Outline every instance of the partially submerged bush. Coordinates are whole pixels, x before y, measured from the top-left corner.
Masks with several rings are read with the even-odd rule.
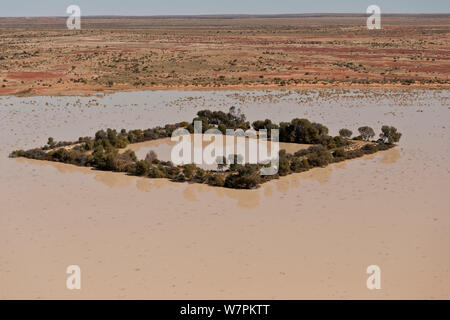
[[[223,175],[217,174],[211,174],[213,175],[209,175],[207,179],[207,184],[213,186],[223,187],[225,184],[225,179]]]
[[[310,166],[319,167],[324,167],[326,166],[333,161],[333,157],[329,151],[321,150],[323,151],[314,152],[307,156],[307,159]]]
[[[150,171],[150,165],[147,161],[143,160],[141,160],[136,163],[136,169],[135,171],[136,175],[141,176],[148,176]]]
[[[247,164],[245,165],[240,165],[237,169],[237,173],[229,174],[225,180],[224,186],[228,188],[241,189],[251,189],[255,188],[259,186],[261,182],[261,176],[259,170],[259,166],[252,164]]]
[[[167,178],[168,176],[166,171],[164,167],[162,165],[161,167],[157,166],[159,167],[154,167],[150,168],[148,176],[151,178]]]

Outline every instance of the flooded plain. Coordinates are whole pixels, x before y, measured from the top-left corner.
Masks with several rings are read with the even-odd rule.
[[[0,225],[0,298],[49,299],[116,298],[131,299],[335,299],[450,298],[450,148],[450,91],[359,91],[323,90],[319,91],[183,91],[130,92],[86,97],[0,97],[0,182],[1,202]],[[333,136],[342,128],[356,129],[369,124],[378,134],[383,124],[396,126],[403,135],[398,148],[271,181],[256,190],[236,190],[134,177],[62,164],[22,159],[9,159],[8,154],[15,149],[27,149],[45,144],[50,136],[58,140],[75,140],[82,136],[93,136],[98,129],[141,129],[192,119],[199,110],[206,109],[227,111],[232,105],[240,108],[250,121],[269,118],[274,122],[287,121],[297,116],[328,125]],[[82,290],[66,290],[66,267],[79,264],[82,272]],[[366,268],[377,264],[381,269],[381,290],[368,290]]]

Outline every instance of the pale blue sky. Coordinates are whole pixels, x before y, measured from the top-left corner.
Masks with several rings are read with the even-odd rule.
[[[0,6],[0,16],[4,17],[33,16],[66,16],[65,9],[72,4],[80,5],[83,15],[186,15],[209,14],[269,14],[292,13],[365,13],[367,7],[372,4],[380,6],[383,13],[450,13],[450,0],[365,0],[240,0],[116,0],[2,0]]]

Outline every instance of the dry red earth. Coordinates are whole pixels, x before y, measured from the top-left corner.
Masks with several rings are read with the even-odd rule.
[[[0,18],[0,95],[71,94],[110,91],[157,89],[246,88],[265,88],[282,87],[286,88],[336,86],[342,87],[361,86],[418,87],[448,88],[450,69],[450,14],[436,15],[386,15],[382,17],[382,30],[367,30],[365,15],[355,15],[241,16],[112,18],[108,17],[83,18],[81,31],[67,31],[65,18]]]

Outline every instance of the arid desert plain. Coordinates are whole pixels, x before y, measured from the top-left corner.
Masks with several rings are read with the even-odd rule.
[[[232,31],[223,20],[193,20],[210,31],[209,41],[229,46],[229,55],[203,39],[206,34],[189,33],[198,43],[177,43],[182,20],[161,20],[172,27],[158,27],[158,21],[145,22],[141,33],[138,18],[131,38],[121,26],[105,35],[111,21],[101,22],[74,35],[56,29],[54,20],[30,27],[25,20],[7,21],[0,34],[1,47],[0,76],[5,86],[0,89],[0,299],[407,299],[450,299],[450,166],[449,15],[422,19],[428,23],[413,29],[417,32],[406,38],[406,23],[394,18],[380,36],[387,44],[382,48],[367,49],[370,33],[361,31],[352,17],[329,23],[360,31],[330,35],[331,27],[321,29],[315,18],[256,21],[266,27],[247,36],[253,22],[242,18]],[[404,135],[396,148],[273,180],[254,190],[239,190],[145,178],[59,163],[8,157],[11,151],[46,145],[48,137],[71,141],[107,128],[124,129],[148,128],[191,119],[202,109],[227,111],[232,105],[242,110],[250,121],[268,118],[275,122],[304,118],[327,125],[333,136],[342,128],[354,130],[368,124],[378,132],[383,124],[395,126]],[[66,267],[78,264],[82,271],[82,290],[66,289]],[[377,264],[382,270],[382,290],[368,290],[366,267]],[[170,146],[154,142],[145,145],[164,154]],[[288,44],[289,26],[304,31]],[[140,62],[137,79],[127,79],[133,70],[132,59]],[[141,57],[170,59],[174,66],[163,60],[154,65]],[[276,47],[267,38],[274,28],[273,37],[282,34]],[[308,57],[311,68],[293,60]],[[107,66],[115,63],[123,69],[112,72]],[[350,79],[380,79],[357,84]],[[252,64],[255,52],[259,50],[260,63]],[[121,45],[133,38],[137,46]],[[336,69],[327,69],[331,59]],[[334,46],[348,49],[332,51]]]

